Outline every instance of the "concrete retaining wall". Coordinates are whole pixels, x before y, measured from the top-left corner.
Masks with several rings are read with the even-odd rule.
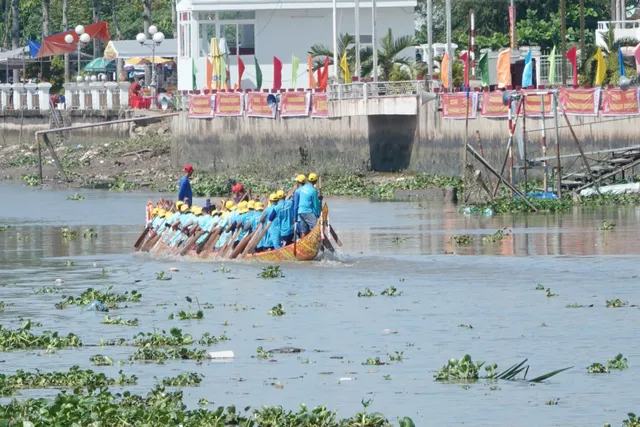
[[[267,170],[284,165],[300,166],[303,161],[308,161],[315,165],[354,170],[365,167],[380,171],[407,170],[449,175],[460,175],[464,140],[466,132],[464,120],[444,120],[436,109],[436,102],[417,107],[417,115],[396,114],[391,115],[347,116],[324,119],[298,118],[294,119],[218,118],[207,120],[188,119],[185,112],[172,120],[172,163],[176,168],[188,162],[204,170],[218,171],[233,170],[247,166]],[[640,133],[640,118],[575,117],[570,120],[585,151],[594,151],[640,144],[637,137]],[[468,133],[473,144],[479,151],[474,134],[479,131],[485,157],[498,168],[502,163],[508,135],[507,120],[479,118],[469,121]],[[526,123],[529,141],[527,146],[528,158],[541,156],[541,136],[542,120],[527,118]],[[560,117],[560,145],[562,154],[577,153],[577,148],[564,119]],[[354,111],[369,111],[369,107],[352,105],[360,101],[349,100],[346,106],[329,105],[332,115]],[[553,119],[546,119],[548,155],[555,154]],[[567,167],[574,162],[567,160],[562,164]],[[519,159],[517,147],[514,155]]]
[[[27,110],[5,110],[0,112],[0,146],[7,146],[21,143],[28,144],[35,142],[35,131],[50,129],[50,113],[45,111]],[[90,128],[65,133],[64,144],[71,146],[80,144],[87,146],[129,137],[130,131],[130,123],[102,127]],[[70,126],[108,121],[131,117],[134,115],[129,111],[73,111],[62,112],[66,126]],[[52,140],[57,139],[53,135]]]

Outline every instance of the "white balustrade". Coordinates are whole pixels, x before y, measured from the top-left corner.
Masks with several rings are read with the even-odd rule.
[[[40,110],[45,111],[50,109],[50,90],[52,86],[49,82],[43,82],[38,84],[39,102],[39,106]],[[56,108],[55,104],[53,107]]]

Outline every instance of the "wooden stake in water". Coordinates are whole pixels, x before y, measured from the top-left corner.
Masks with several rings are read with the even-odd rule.
[[[542,156],[546,157],[547,150],[546,143],[546,133],[545,114],[545,110],[544,95],[541,95],[540,98],[541,109],[542,131],[542,138],[541,142],[542,146]],[[545,194],[548,190],[548,173],[547,162],[545,159],[543,162],[544,171],[543,186]]]

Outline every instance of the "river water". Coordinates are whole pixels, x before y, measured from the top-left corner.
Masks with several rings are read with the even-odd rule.
[[[602,426],[606,421],[618,426],[629,411],[638,411],[636,387],[640,380],[640,350],[636,328],[640,320],[639,308],[605,308],[605,300],[619,298],[632,304],[638,304],[639,207],[576,209],[569,213],[544,215],[462,216],[455,207],[432,202],[372,202],[367,200],[328,199],[331,220],[345,245],[334,255],[320,262],[281,265],[285,277],[271,280],[256,278],[264,265],[246,262],[227,262],[223,273],[220,263],[188,262],[178,259],[158,259],[132,253],[131,247],[142,227],[145,202],[160,195],[83,190],[84,201],[67,201],[75,191],[30,189],[12,181],[0,183],[0,225],[11,226],[0,238],[0,298],[7,306],[0,320],[5,327],[17,327],[23,317],[42,322],[42,329],[77,333],[86,344],[97,344],[101,338],[132,338],[135,333],[178,327],[198,337],[205,331],[230,337],[210,350],[233,350],[237,357],[231,362],[168,361],[165,365],[135,363],[103,368],[92,366],[88,359],[97,352],[125,362],[135,347],[86,347],[47,355],[40,351],[0,353],[2,373],[23,369],[61,370],[77,365],[115,375],[119,369],[139,377],[138,385],[126,389],[145,394],[161,378],[192,370],[206,375],[201,387],[184,388],[187,404],[194,405],[201,396],[218,405],[282,405],[295,411],[301,402],[311,406],[325,404],[346,417],[361,409],[361,399],[374,399],[370,409],[391,417],[410,416],[418,426]],[[528,357],[529,378],[563,367],[576,367],[536,386],[520,381],[480,382],[467,386],[435,382],[432,375],[451,358],[468,354],[506,368]],[[127,319],[139,318],[139,328],[102,325],[103,314],[72,307],[61,311],[53,307],[63,294],[78,295],[88,287],[103,288],[107,285],[120,292],[136,289],[143,293],[142,302],[110,313]],[[594,362],[605,362],[620,352],[628,358],[630,369],[601,375],[587,374],[586,367]],[[214,304],[200,321],[168,320],[169,314],[188,309],[187,296],[200,303]],[[292,345],[306,350],[299,354],[275,354],[272,362],[254,359],[258,345],[268,349]],[[377,294],[392,284],[403,294],[396,297],[357,298],[357,293],[369,287]],[[369,357],[386,359],[396,351],[403,352],[403,361],[381,366],[361,365]],[[476,236],[472,245],[461,248],[449,243],[449,237],[461,234]],[[482,243],[482,237],[504,228],[507,235],[500,243]],[[65,242],[60,233],[62,225],[78,231],[80,238]],[[287,314],[281,317],[267,316],[268,309],[281,302]],[[60,286],[60,294],[33,294],[41,286]],[[26,390],[21,396],[45,396],[57,393],[53,390]],[[598,231],[604,219],[616,223],[615,231]],[[538,282],[558,295],[552,298],[535,289]],[[82,233],[92,227],[98,234],[98,239],[82,239]],[[156,281],[158,271],[165,271],[173,280]],[[591,308],[569,309],[566,304],[595,305]],[[544,403],[559,398],[557,406]]]

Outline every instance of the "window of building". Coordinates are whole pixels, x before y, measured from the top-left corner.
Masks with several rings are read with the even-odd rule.
[[[179,30],[178,34],[179,40],[179,57],[191,57],[191,18],[190,13],[183,12],[179,14]]]
[[[208,56],[210,53],[210,42],[212,37],[225,38],[228,46],[230,55],[255,55],[255,11],[225,11],[223,12],[198,12],[198,18],[200,42],[199,56]]]

